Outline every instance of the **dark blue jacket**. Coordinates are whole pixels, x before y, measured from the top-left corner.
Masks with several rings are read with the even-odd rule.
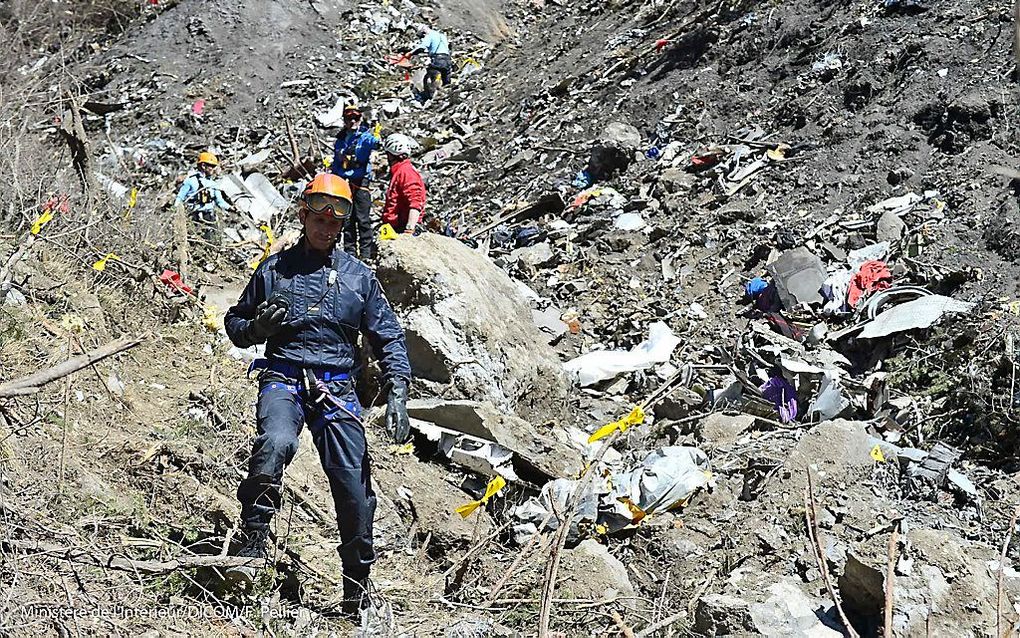
[[[357,375],[360,358],[356,343],[359,332],[364,334],[382,368],[387,381],[400,377],[409,380],[411,375],[403,331],[373,272],[360,261],[337,248],[329,259],[306,250],[303,238],[298,244],[266,259],[256,270],[237,303],[227,311],[224,322],[227,334],[236,346],[244,348],[254,345],[247,329],[259,305],[277,291],[282,291],[289,296],[290,308],[286,327],[267,341],[265,355],[268,360],[309,368],[323,368]]]
[[[331,172],[348,180],[370,180],[372,176],[370,160],[372,151],[379,146],[379,140],[366,126],[362,126],[358,129],[351,131],[343,130],[335,141],[333,161],[329,168]]]

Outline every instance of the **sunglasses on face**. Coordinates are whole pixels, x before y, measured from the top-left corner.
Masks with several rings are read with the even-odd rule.
[[[360,120],[362,117],[362,115],[358,113],[348,113],[344,115],[344,118],[348,120]]]
[[[312,212],[318,214],[329,214],[335,218],[342,219],[350,213],[352,206],[351,201],[320,193],[314,193],[304,197],[304,205]]]

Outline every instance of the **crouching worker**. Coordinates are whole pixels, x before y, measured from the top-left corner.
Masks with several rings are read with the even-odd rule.
[[[219,231],[220,221],[217,211],[230,211],[230,205],[226,202],[215,178],[219,165],[218,158],[211,152],[205,151],[199,154],[197,161],[197,170],[184,180],[175,199],[174,207],[183,207],[197,223],[203,226],[206,241],[219,241]]]
[[[238,487],[244,543],[237,555],[268,559],[269,522],[280,506],[284,470],[297,451],[300,431],[307,423],[334,499],[340,538],[338,549],[344,573],[344,614],[354,616],[368,604],[366,593],[370,568],[375,558],[373,547],[373,519],[376,503],[370,480],[370,467],[362,411],[354,387],[359,371],[358,334],[362,332],[380,363],[389,389],[386,417],[387,432],[396,443],[405,443],[410,437],[406,405],[410,370],[403,331],[371,269],[335,245],[353,206],[350,185],[337,175],[319,174],[305,187],[298,214],[304,233],[296,245],[266,259],[255,272],[236,305],[227,312],[224,325],[231,340],[240,348],[266,342],[265,357],[251,364],[258,372],[257,433],[249,463],[248,474]],[[228,571],[231,580],[253,580],[255,569],[243,568]]]

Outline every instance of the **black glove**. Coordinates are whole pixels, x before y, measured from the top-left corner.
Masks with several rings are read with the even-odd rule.
[[[256,315],[249,325],[248,330],[251,343],[261,343],[278,332],[286,322],[289,309],[288,305],[275,299],[271,299],[259,305],[256,310]]]
[[[407,442],[410,438],[410,426],[406,406],[408,395],[407,383],[404,379],[398,378],[393,380],[387,403],[385,426],[389,436],[396,444],[401,445]]]

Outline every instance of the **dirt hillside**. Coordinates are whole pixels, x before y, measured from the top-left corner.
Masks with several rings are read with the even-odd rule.
[[[1020,320],[1016,25],[1012,3],[927,0],[567,3],[558,0],[384,1],[10,0],[0,10],[0,492],[0,635],[285,636],[995,636],[1020,635],[1014,530],[1020,505],[1016,371]],[[294,199],[309,175],[328,166],[337,129],[328,112],[352,100],[370,109],[384,131],[411,135],[428,189],[429,235],[383,242],[376,271],[405,326],[411,350],[413,445],[400,449],[369,428],[377,492],[375,606],[355,624],[339,615],[341,577],[332,500],[308,434],[286,476],[283,510],[274,518],[272,567],[249,592],[229,589],[221,574],[238,525],[237,484],[248,466],[257,389],[245,372],[254,353],[231,346],[221,321],[263,254],[297,237]],[[224,239],[211,242],[171,210],[178,184],[205,148],[217,152],[234,184],[266,184],[276,195],[260,222],[240,196],[223,219]],[[423,106],[392,55],[415,41],[407,26],[424,20],[449,35],[455,66],[452,83]],[[478,498],[498,474],[508,485],[466,518],[454,510]],[[374,378],[359,387],[366,404],[383,404]],[[386,188],[383,162],[377,158],[376,211]]]

